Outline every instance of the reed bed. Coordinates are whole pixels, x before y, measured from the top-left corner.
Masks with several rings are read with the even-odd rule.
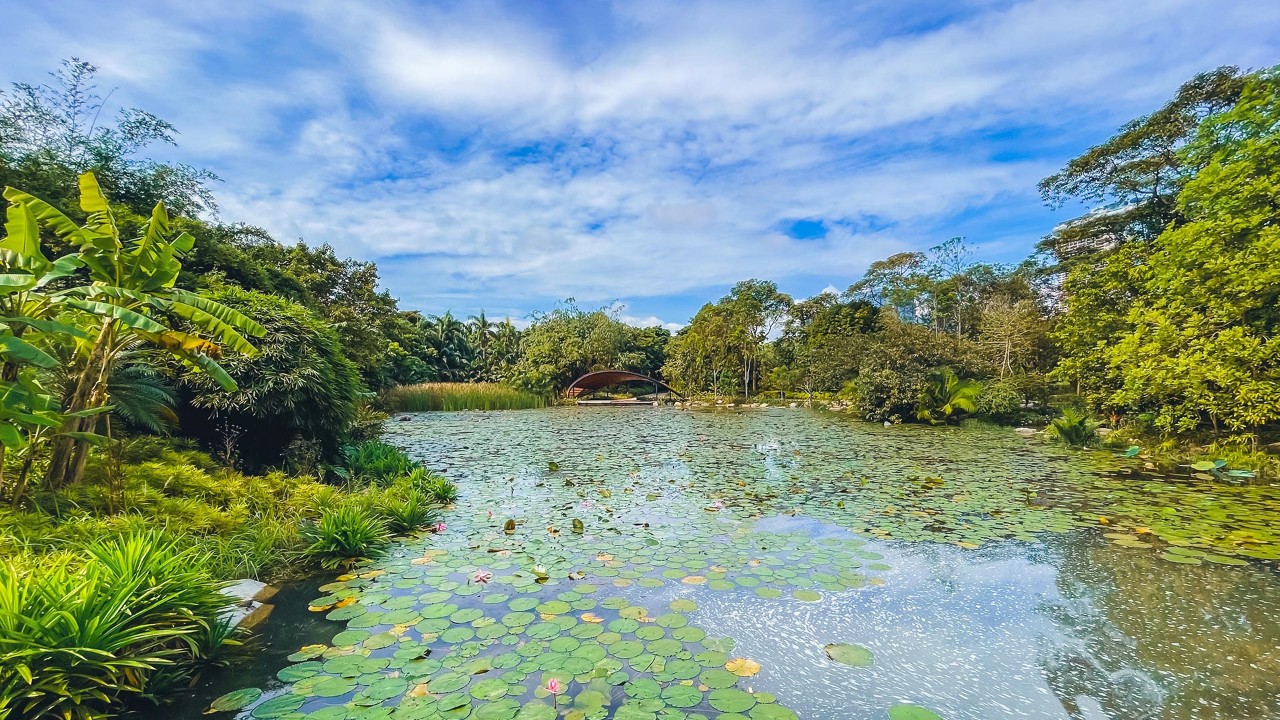
[[[423,383],[421,384],[400,386],[387,391],[384,395],[384,401],[387,408],[394,412],[480,410],[505,410],[539,408],[547,406],[547,398],[497,383]]]

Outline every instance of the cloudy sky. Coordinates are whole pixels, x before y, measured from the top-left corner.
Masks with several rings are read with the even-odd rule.
[[[1050,212],[1035,193],[1035,182],[1127,120],[1159,105],[1191,74],[1227,63],[1256,68],[1280,63],[1280,3],[1273,0],[930,0],[743,2],[664,1],[350,2],[345,0],[173,2],[69,0],[41,3],[0,0],[7,27],[0,82],[38,81],[64,57],[77,56],[101,66],[100,91],[114,90],[109,103],[150,109],[178,126],[180,147],[157,155],[212,169],[224,179],[215,187],[223,220],[260,224],[281,239],[331,243],[342,253],[379,263],[385,284],[408,308],[519,317],[570,296],[589,307],[618,301],[635,322],[679,323],[741,278],[769,278],[797,297],[851,284],[872,260],[965,235],[985,261],[1015,262],[1072,209]]]

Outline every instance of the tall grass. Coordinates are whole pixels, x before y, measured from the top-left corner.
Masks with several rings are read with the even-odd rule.
[[[501,410],[527,409],[545,407],[548,403],[544,397],[497,383],[425,383],[396,387],[386,392],[382,398],[389,410],[402,412],[423,411]]]

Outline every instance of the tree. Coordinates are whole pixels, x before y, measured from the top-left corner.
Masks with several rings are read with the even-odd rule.
[[[279,463],[286,448],[297,439],[318,446],[322,457],[334,458],[339,454],[364,392],[360,374],[342,351],[341,342],[333,328],[298,303],[262,293],[226,286],[209,291],[210,298],[242,313],[262,318],[265,331],[254,356],[238,355],[224,359],[224,368],[237,384],[237,390],[227,393],[208,375],[185,375],[180,382],[191,408],[184,415],[185,430],[212,444],[220,440],[227,424],[241,431],[254,442],[241,449],[240,457],[252,468]]]
[[[170,123],[137,108],[120,108],[112,121],[103,116],[105,102],[97,93],[93,81],[98,69],[87,62],[74,58],[64,61],[60,70],[50,73],[53,82],[42,84],[15,83],[9,93],[0,92],[0,185],[19,186],[57,206],[72,206],[74,200],[67,192],[81,173],[93,171],[108,194],[131,208],[142,210],[162,202],[171,212],[189,216],[217,209],[206,183],[218,179],[212,173],[181,164],[167,164],[136,157],[142,151],[155,144],[175,145],[176,130]]]
[[[781,325],[793,301],[790,296],[779,292],[775,282],[752,279],[737,283],[720,302],[727,312],[727,318],[734,326],[734,340],[741,358],[741,372],[743,396],[750,397],[757,380],[759,360],[762,347],[773,331]]]
[[[581,375],[595,370],[620,369],[645,374],[662,365],[667,333],[659,328],[633,328],[618,319],[618,309],[612,306],[592,311],[580,310],[571,298],[561,306],[548,313],[535,314],[529,328],[517,334],[513,327],[504,334],[520,348],[519,361],[508,371],[513,384],[532,392],[549,394],[566,387]]]
[[[666,348],[666,360],[661,371],[665,380],[686,393],[694,393],[710,389],[717,401],[724,388],[726,376],[740,360],[740,322],[724,304],[705,304],[687,326],[672,337]]]
[[[1247,434],[1256,444],[1258,432],[1280,420],[1280,261],[1280,110],[1280,71],[1274,69],[1251,76],[1239,100],[1231,109],[1205,119],[1192,142],[1179,152],[1186,166],[1200,168],[1178,195],[1176,211],[1186,222],[1171,225],[1152,242],[1145,264],[1131,273],[1138,286],[1123,329],[1102,353],[1108,367],[1121,384],[1109,400],[1118,406],[1152,412],[1157,426],[1170,431],[1190,431],[1204,424]]]
[[[1152,251],[1152,241],[1169,227],[1186,222],[1176,197],[1205,161],[1179,152],[1192,138],[1202,120],[1235,104],[1246,82],[1237,67],[1225,67],[1196,76],[1182,86],[1170,101],[1152,113],[1127,123],[1111,138],[1070,161],[1060,172],[1042,180],[1039,186],[1046,203],[1056,209],[1073,200],[1094,206],[1085,215],[1060,224],[1039,246],[1053,258],[1045,273],[1062,273],[1061,294],[1065,310],[1052,335],[1063,356],[1052,376],[1071,383],[1092,407],[1104,410],[1119,410],[1111,403],[1122,381],[1112,370],[1104,352],[1131,326],[1127,315],[1141,291],[1143,270]]]
[[[88,451],[86,434],[96,429],[97,419],[85,414],[107,405],[108,380],[120,353],[143,342],[168,352],[193,371],[210,374],[224,389],[235,390],[235,384],[216,361],[224,346],[234,351],[252,355],[257,351],[240,333],[259,336],[265,331],[256,322],[199,294],[174,287],[182,267],[180,258],[192,248],[194,240],[188,233],[172,234],[169,217],[162,203],[156,205],[140,236],[122,241],[116,219],[92,172],[79,178],[81,210],[88,216],[83,226],[78,226],[50,204],[24,192],[6,187],[3,196],[56,235],[63,242],[79,248],[75,258],[87,270],[90,283],[57,292],[59,307],[79,312],[92,327],[92,340],[79,340],[77,357],[62,406],[69,415],[54,443],[48,478],[54,488],[80,481]],[[23,244],[39,243],[33,222],[22,223]],[[180,329],[164,324],[176,319],[188,329]]]
[[[789,311],[783,335],[774,344],[786,375],[784,387],[803,389],[810,397],[817,390],[836,390],[854,377],[862,349],[867,341],[866,335],[878,328],[876,307],[866,300],[843,301],[833,293],[822,293],[812,298],[795,303]]]

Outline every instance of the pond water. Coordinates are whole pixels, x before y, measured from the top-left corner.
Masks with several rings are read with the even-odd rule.
[[[387,439],[457,482],[462,492],[443,533],[407,538],[391,554],[340,577],[283,593],[254,662],[213,678],[177,715],[195,717],[220,693],[247,685],[266,691],[241,717],[359,720],[668,718],[911,720],[1280,718],[1279,488],[1153,479],[1132,471],[1138,462],[1105,452],[1069,450],[994,427],[881,427],[826,413],[783,409],[701,412],[662,408],[553,408],[497,413],[423,413],[387,423]]]

